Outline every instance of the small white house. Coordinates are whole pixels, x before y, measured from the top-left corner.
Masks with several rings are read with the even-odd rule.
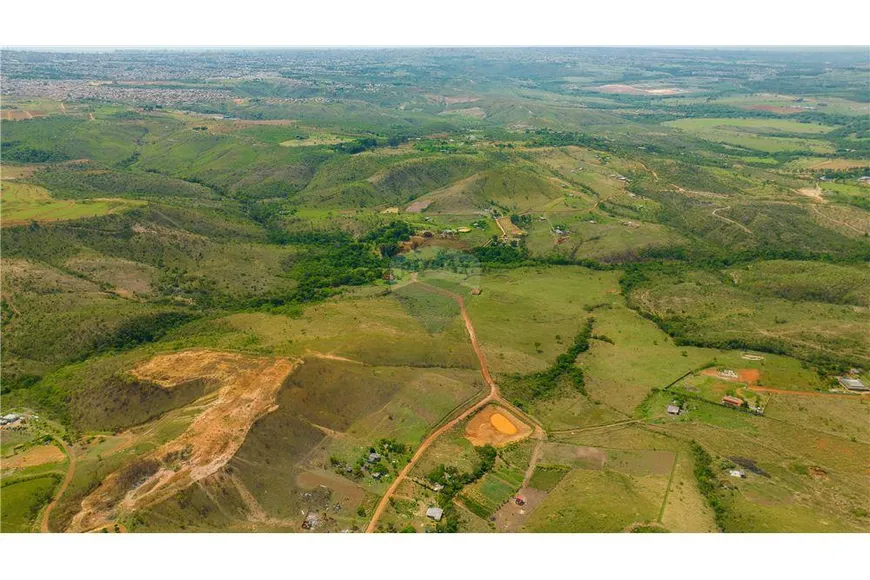
[[[729,475],[733,477],[740,478],[745,478],[745,472],[741,470],[737,469],[733,469],[729,471]]]
[[[429,507],[426,512],[426,516],[436,521],[441,521],[443,514],[443,509],[438,507]]]

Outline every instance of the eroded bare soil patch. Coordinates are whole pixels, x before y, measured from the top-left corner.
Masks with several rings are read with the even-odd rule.
[[[195,350],[156,356],[132,371],[139,378],[156,382],[169,389],[197,377],[217,381],[220,386],[216,397],[181,436],[161,446],[108,476],[101,485],[83,500],[80,512],[74,517],[70,526],[71,532],[88,530],[115,518],[119,512],[128,512],[160,501],[217,472],[230,460],[242,444],[253,422],[274,408],[277,393],[286,378],[296,365],[294,361],[211,351]]]

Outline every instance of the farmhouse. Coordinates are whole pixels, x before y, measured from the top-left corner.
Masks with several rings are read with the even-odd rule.
[[[382,456],[378,453],[374,452],[372,452],[368,454],[368,459],[367,459],[369,463],[375,463],[381,460]]]
[[[744,471],[737,469],[731,469],[728,474],[732,477],[741,478],[745,478],[746,476]]]
[[[735,407],[741,407],[743,404],[743,400],[736,397],[730,396],[725,396],[722,400],[722,404]]]
[[[675,404],[672,404],[667,406],[667,413],[671,415],[679,415],[681,411],[681,407]]]
[[[441,521],[443,514],[443,509],[438,507],[429,507],[426,512],[426,516],[436,521]]]
[[[840,385],[849,390],[854,391],[862,391],[860,392],[870,391],[870,390],[860,379],[856,379],[845,377],[838,377],[838,381]]]

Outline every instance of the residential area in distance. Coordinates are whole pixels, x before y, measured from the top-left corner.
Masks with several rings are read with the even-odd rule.
[[[866,48],[649,48],[479,48],[94,50],[74,52],[5,49],[0,56],[0,226],[0,357],[0,532],[403,532],[869,532],[870,522],[870,69]]]

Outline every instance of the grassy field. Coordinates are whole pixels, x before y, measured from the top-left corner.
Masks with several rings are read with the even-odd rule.
[[[495,272],[481,280],[482,295],[472,297],[467,305],[490,368],[497,373],[510,373],[541,369],[565,350],[565,346],[579,330],[582,319],[589,314],[586,307],[619,301],[617,275],[613,272],[599,272],[577,267],[558,267],[554,266]]]
[[[276,53],[148,53],[119,51],[106,61],[88,53],[45,61],[7,50],[11,86],[42,94],[70,81],[87,98],[9,97],[2,110],[2,407],[51,419],[31,432],[2,432],[2,530],[29,531],[67,465],[47,442],[63,436],[76,460],[75,477],[52,513],[51,530],[86,529],[77,512],[134,531],[362,531],[377,503],[427,435],[489,392],[456,301],[412,283],[408,261],[438,263],[413,277],[461,296],[499,392],[545,432],[499,449],[494,460],[467,439],[465,421],[436,439],[387,503],[378,531],[716,531],[868,531],[869,398],[831,391],[839,374],[870,365],[870,215],[865,177],[870,151],[866,113],[866,53],[857,50],[717,51],[674,50],[544,48],[532,51],[458,49]],[[442,465],[456,468],[468,485],[437,490],[427,476]],[[154,500],[133,511],[116,507],[132,489]],[[720,406],[728,393],[764,409],[763,414]],[[448,508],[447,519],[437,525],[424,514],[433,504]],[[158,374],[134,374],[156,360],[175,360]],[[176,378],[185,359],[213,364]],[[241,383],[242,401],[212,418]],[[155,472],[171,481],[163,495],[151,489]],[[526,493],[526,507],[510,499]]]
[[[95,217],[125,210],[143,204],[127,200],[115,199],[80,201],[62,200],[54,199],[46,189],[33,185],[4,181],[2,188],[2,205],[0,209],[4,226],[10,226],[49,221],[72,220],[88,217]]]
[[[567,474],[568,470],[559,466],[553,467],[536,467],[529,482],[529,486],[536,489],[544,491],[550,491],[556,487]]]
[[[538,532],[617,532],[626,530],[633,524],[655,521],[667,479],[644,477],[636,478],[614,471],[573,470],[557,485],[531,515],[524,526],[527,531]]]
[[[714,274],[703,272],[688,273],[678,281],[671,278],[667,283],[667,290],[655,283],[632,292],[631,300],[639,309],[662,319],[673,335],[712,345],[778,351],[796,355],[802,358],[825,358],[848,359],[859,365],[870,361],[870,352],[866,347],[870,342],[865,309],[853,303],[862,300],[861,290],[853,289],[845,272],[832,267],[831,275],[821,278],[805,275],[804,283],[793,265],[786,266],[791,270],[786,283],[777,273],[779,266],[771,265],[771,276],[762,279],[750,271],[745,282],[741,281],[741,273],[735,273],[730,281]],[[843,279],[842,285],[835,284],[822,290],[819,280]],[[858,268],[854,275],[861,276],[865,269]],[[768,268],[762,264],[759,271],[764,272]],[[819,333],[820,324],[825,332]]]
[[[693,134],[709,141],[771,153],[790,151],[806,151],[812,153],[834,153],[834,147],[824,140],[785,136],[786,135],[822,135],[833,128],[822,125],[797,122],[785,119],[684,119],[665,123],[668,125]]]
[[[295,530],[302,522],[296,515],[300,509],[322,511],[337,500],[345,509],[339,516],[327,516],[329,529],[358,526],[365,522],[355,511],[383,489],[386,481],[377,481],[366,475],[361,482],[333,473],[332,460],[352,462],[366,454],[369,447],[384,436],[414,447],[433,426],[459,405],[483,390],[477,370],[430,367],[380,366],[312,357],[293,375],[279,395],[278,410],[260,419],[253,427],[227,470],[204,481],[205,494],[192,489],[183,497],[159,503],[127,521],[137,530],[245,528],[254,524],[258,529]],[[311,313],[295,320],[273,315],[270,320],[306,325],[289,335],[313,340],[328,338],[333,331],[346,336],[346,330],[335,326],[349,305],[356,316],[355,325],[412,323],[421,337],[430,336],[420,323],[403,312],[402,306],[391,296],[355,310],[352,300],[333,303],[341,309],[325,316]],[[114,452],[100,450],[104,443],[85,453],[70,490],[70,501],[59,507],[55,525],[62,528],[86,484],[148,451],[157,441],[150,435],[137,444]],[[162,418],[133,429],[128,437],[133,441],[140,439],[135,433],[152,433],[155,426],[165,425],[177,433],[209,397],[169,411],[156,407]],[[118,371],[149,352],[145,349],[129,355],[125,364],[117,357],[55,381],[79,382],[86,370],[92,385],[117,377]],[[235,490],[236,477],[270,518],[266,521],[252,520],[250,501]],[[293,500],[269,491],[288,479],[295,482]],[[261,352],[282,346],[248,341],[248,349]],[[243,332],[230,330],[222,341],[237,333],[250,337],[254,327],[247,326]],[[365,360],[377,360],[380,355],[353,351]],[[329,494],[308,496],[309,489],[330,489]],[[292,349],[308,353],[313,343],[307,342]],[[94,389],[73,392],[80,397],[89,391],[95,397]],[[210,515],[201,520],[195,516],[196,510]],[[385,312],[393,312],[392,317],[378,318]],[[94,464],[87,458],[96,456],[100,461]],[[280,450],[280,462],[274,459],[276,450]],[[384,310],[371,307],[381,302]],[[172,340],[164,346],[175,348]]]
[[[30,532],[39,510],[51,499],[53,491],[59,482],[59,476],[44,476],[29,479],[4,483],[1,489],[4,500],[4,507],[0,524],[0,531],[7,533],[15,533]]]

